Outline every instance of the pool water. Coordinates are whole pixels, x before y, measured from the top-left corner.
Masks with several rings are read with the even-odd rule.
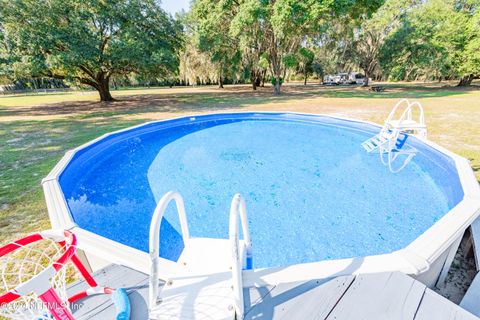
[[[180,123],[154,124],[110,137],[79,152],[62,174],[60,182],[74,220],[82,228],[141,250],[148,251],[148,233],[151,216],[159,199],[170,190],[180,191],[184,199],[191,236],[227,238],[230,202],[235,193],[240,193],[245,197],[254,253],[254,268],[282,266],[300,263],[387,253],[403,248],[424,232],[461,200],[462,195],[453,191],[459,185],[451,159],[410,138],[406,142],[415,146],[419,152],[400,173],[392,173],[380,162],[378,154],[368,154],[360,144],[379,129],[368,125],[325,117],[301,118],[247,115],[217,119],[188,119]],[[171,204],[161,227],[161,257],[177,260],[183,247],[177,213]]]

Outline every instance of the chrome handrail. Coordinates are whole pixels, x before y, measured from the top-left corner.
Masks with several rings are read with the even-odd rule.
[[[244,311],[243,290],[243,280],[242,276],[243,262],[240,256],[240,248],[238,218],[240,217],[245,246],[246,256],[246,269],[252,269],[252,244],[249,232],[246,211],[246,205],[243,197],[239,194],[235,194],[231,203],[229,227],[229,237],[232,248],[232,273],[233,287],[235,303],[235,307],[238,319],[242,319]]]
[[[158,266],[159,258],[160,234],[160,226],[165,211],[171,201],[174,200],[176,204],[181,227],[182,235],[184,242],[190,238],[187,221],[183,198],[178,192],[170,191],[161,198],[156,207],[150,224],[149,241],[149,252],[151,263],[150,270],[151,268],[149,284],[149,305],[150,309],[156,306],[159,292],[158,288],[159,286]]]

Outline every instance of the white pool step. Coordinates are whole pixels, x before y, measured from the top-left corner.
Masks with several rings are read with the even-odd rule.
[[[376,135],[363,142],[361,145],[363,146],[366,151],[370,153],[376,151],[379,147],[381,145],[385,143],[390,139],[381,133],[380,133]]]
[[[150,319],[189,320],[205,320],[209,319],[230,320],[235,319],[235,312],[233,292],[231,284],[231,272],[225,272],[216,274],[178,277],[168,281],[161,293],[161,302],[150,313]]]
[[[406,130],[426,130],[427,128],[425,124],[424,123],[420,123],[414,120],[388,120],[390,121],[386,121],[386,124],[393,128],[395,128],[401,131]]]
[[[232,249],[228,239],[206,238],[189,238],[186,242],[184,249],[178,260],[179,265],[179,274],[183,275],[188,274],[196,275],[201,274],[209,274],[227,271],[231,271],[232,263]],[[244,241],[240,239],[240,247],[241,249],[240,256],[244,258]]]
[[[186,241],[184,249],[178,261],[179,266],[177,274],[169,279],[160,293],[161,302],[157,306],[150,314],[150,319],[197,319],[235,319],[234,296],[232,285],[232,250],[229,240],[225,239],[201,238],[191,238]],[[239,248],[244,248],[242,241]]]

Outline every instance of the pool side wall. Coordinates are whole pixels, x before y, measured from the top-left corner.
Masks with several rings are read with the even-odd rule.
[[[464,194],[462,201],[430,228],[404,249],[388,254],[347,259],[323,261],[294,265],[286,267],[259,269],[244,272],[244,287],[260,286],[354,274],[397,271],[412,275],[430,287],[445,275],[449,268],[461,238],[468,227],[480,214],[480,187],[467,160],[426,139],[424,143],[454,160]],[[149,255],[144,252],[105,238],[80,228],[74,222],[59,183],[59,177],[70,161],[77,152],[107,137],[123,132],[161,122],[180,120],[193,120],[197,118],[215,116],[211,114],[199,116],[185,117],[147,123],[106,134],[66,153],[49,174],[42,182],[50,220],[53,228],[69,229],[77,234],[79,241],[79,248],[83,250],[90,266],[94,271],[110,263],[122,264],[146,273],[149,273]],[[249,112],[234,114],[274,115],[285,115],[286,119],[297,116],[310,117],[323,117],[349,121],[353,123],[374,125],[380,127],[374,123],[324,115],[301,114],[284,112]],[[161,279],[167,279],[176,268],[176,263],[165,259],[160,259]]]

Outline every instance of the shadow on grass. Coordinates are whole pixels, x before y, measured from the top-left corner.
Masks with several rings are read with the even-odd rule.
[[[412,98],[417,99],[447,97],[479,90],[477,88],[433,87],[418,87],[387,84],[385,92],[372,92],[365,88],[341,86],[337,87],[328,87],[315,84],[305,86],[299,85],[285,85],[282,94],[278,96],[272,94],[272,90],[269,86],[253,92],[248,86],[230,86],[225,89],[215,89],[209,88],[210,91],[185,92],[183,88],[179,88],[179,92],[172,93],[142,94],[130,95],[120,96],[118,101],[110,102],[81,101],[75,102],[66,102],[28,107],[1,107],[0,112],[0,117],[55,115],[70,115],[81,116],[85,118],[101,116],[107,116],[139,114],[159,112],[164,113],[176,113],[180,112],[193,113],[243,108],[252,105],[262,105],[272,103],[282,103],[294,100],[298,101],[320,97],[342,99],[354,98],[367,99],[389,99]]]

